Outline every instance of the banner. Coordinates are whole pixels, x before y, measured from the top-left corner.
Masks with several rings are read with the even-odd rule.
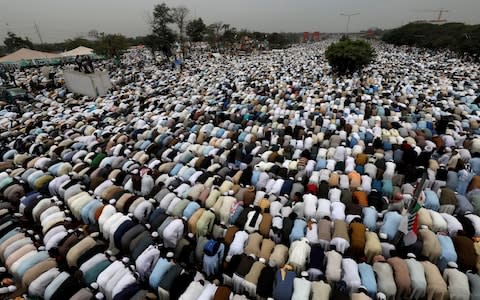
[[[65,85],[69,91],[77,94],[84,95],[91,97],[95,97],[102,96],[106,95],[108,91],[112,86],[108,73],[104,71],[97,71],[91,74],[87,74],[76,71],[70,70],[66,70],[64,73]]]
[[[320,39],[320,32],[314,32],[313,35],[313,40],[315,41],[319,41]]]

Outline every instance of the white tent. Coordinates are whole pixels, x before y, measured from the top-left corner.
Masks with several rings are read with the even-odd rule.
[[[0,63],[5,63],[9,62],[14,63],[24,61],[38,60],[58,58],[61,56],[58,54],[51,53],[38,51],[25,48],[22,48],[11,54],[4,56],[0,58]]]
[[[74,57],[78,55],[82,56],[85,55],[92,55],[94,54],[94,50],[90,48],[82,46],[80,46],[76,48],[69,51],[63,52],[61,55],[64,57]]]

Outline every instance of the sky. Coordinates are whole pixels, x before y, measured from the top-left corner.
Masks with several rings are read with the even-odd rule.
[[[230,24],[236,28],[268,32],[302,32],[306,31],[335,32],[346,32],[347,18],[339,14],[360,13],[350,19],[349,31],[359,31],[374,27],[385,29],[394,28],[419,19],[437,19],[438,13],[421,10],[438,10],[442,8],[449,10],[444,16],[449,21],[461,22],[469,24],[480,24],[480,0],[330,0],[167,0],[163,1],[145,0],[0,0],[0,42],[4,39],[8,31],[14,32],[18,35],[29,38],[36,43],[40,41],[35,29],[36,23],[44,42],[57,42],[84,35],[91,30],[109,33],[121,33],[128,36],[146,35],[149,31],[148,17],[152,12],[154,5],[164,2],[171,7],[183,5],[190,9],[190,18],[201,17],[208,24],[219,21]]]

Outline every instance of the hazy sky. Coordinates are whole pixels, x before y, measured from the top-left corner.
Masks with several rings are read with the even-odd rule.
[[[186,5],[190,10],[190,17],[202,17],[207,24],[218,21],[230,24],[235,27],[268,32],[279,31],[299,32],[308,31],[333,32],[345,32],[346,18],[339,15],[341,13],[361,13],[351,18],[350,31],[366,30],[370,27],[393,28],[418,19],[436,19],[439,13],[418,11],[427,9],[434,10],[442,8],[450,10],[445,16],[449,21],[457,21],[472,24],[480,24],[480,0],[311,0],[165,0],[168,6]],[[44,41],[51,42],[82,35],[93,29],[109,33],[122,33],[128,36],[144,35],[148,32],[147,15],[151,13],[154,5],[163,2],[151,0],[0,0],[0,38],[2,42],[8,30],[23,36],[27,36],[35,42],[40,42],[33,25],[37,23]]]

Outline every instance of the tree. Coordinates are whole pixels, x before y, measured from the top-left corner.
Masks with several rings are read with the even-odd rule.
[[[213,49],[218,49],[219,47],[219,43],[221,35],[221,31],[223,26],[223,22],[217,22],[210,24],[207,28],[207,39],[211,47],[215,48]]]
[[[237,40],[238,35],[237,33],[237,29],[234,27],[230,27],[230,25],[228,24],[224,24],[222,25],[223,33],[221,39],[225,47],[226,46],[232,46]]]
[[[370,63],[373,59],[376,53],[369,43],[363,40],[351,40],[348,38],[342,38],[339,42],[333,43],[326,49],[325,55],[333,70],[341,74],[350,73],[359,70]]]
[[[79,37],[72,39],[68,39],[64,41],[64,46],[65,50],[70,50],[76,48],[80,46],[90,47],[94,47],[93,46],[94,43],[84,38]]]
[[[204,40],[204,37],[206,33],[207,28],[205,24],[202,19],[203,18],[200,18],[189,21],[186,27],[186,33],[192,42],[200,42]]]
[[[175,36],[174,32],[170,29],[169,24],[172,24],[174,21],[171,9],[164,3],[154,6],[153,19],[150,21],[152,30],[152,34],[147,36],[145,41],[147,46],[149,46],[153,51],[158,50],[162,51],[165,55],[170,56],[172,46],[175,41]]]
[[[279,33],[274,32],[274,33],[268,35],[267,38],[268,41],[271,48],[275,49],[280,48],[278,49],[285,48],[289,43],[285,34]]]
[[[236,27],[231,27],[230,24],[225,24],[221,22],[216,22],[209,25],[206,30],[207,34],[207,41],[209,42],[210,46],[218,50],[222,47],[230,46],[237,41],[238,35]]]
[[[29,48],[29,49],[33,48],[33,44],[28,38],[24,38],[18,37],[15,33],[11,32],[7,32],[7,36],[4,40],[4,43],[8,52],[13,52],[19,49],[24,48]]]
[[[382,37],[383,41],[396,45],[406,45],[432,49],[449,49],[462,55],[466,53],[473,55],[480,55],[480,25],[466,25],[462,23],[448,23],[439,25],[427,23],[411,23],[401,27],[387,31]]]
[[[98,42],[94,46],[96,54],[104,55],[108,57],[114,57],[122,54],[123,51],[128,48],[127,38],[120,34],[107,34],[101,33]]]
[[[172,10],[172,17],[174,22],[177,26],[179,30],[180,43],[183,45],[183,41],[186,23],[186,19],[189,11],[187,7],[183,6],[177,6],[179,7],[174,7]]]

